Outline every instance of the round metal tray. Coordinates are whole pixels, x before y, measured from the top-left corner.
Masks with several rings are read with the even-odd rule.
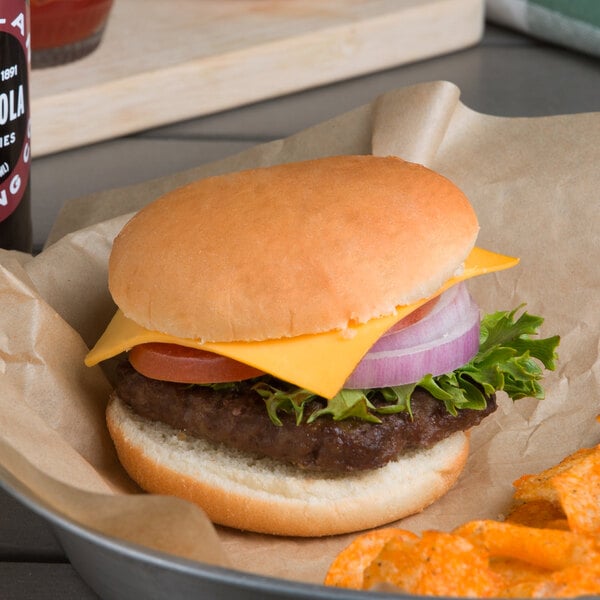
[[[84,527],[61,515],[41,501],[9,473],[0,467],[0,486],[22,503],[49,522],[71,563],[82,578],[103,600],[127,600],[138,597],[147,600],[188,600],[192,598],[217,598],[221,600],[265,600],[286,599],[309,600],[352,600],[417,599],[411,595],[354,591],[267,577],[186,560],[101,534]]]

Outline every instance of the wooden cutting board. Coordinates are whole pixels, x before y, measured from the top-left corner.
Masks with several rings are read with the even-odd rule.
[[[116,0],[101,46],[92,55],[68,65],[32,71],[31,100],[34,157],[226,109],[449,52],[475,43],[482,37],[484,0]]]

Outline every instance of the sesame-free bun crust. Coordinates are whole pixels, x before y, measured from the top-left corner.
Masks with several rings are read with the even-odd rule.
[[[109,287],[114,300],[126,316],[148,329],[205,341],[245,341],[287,337],[345,328],[350,324],[393,313],[395,307],[430,295],[459,268],[474,245],[478,230],[476,215],[463,193],[450,181],[424,167],[394,157],[340,156],[250,170],[207,178],[172,191],[140,211],[116,237],[109,263]]]
[[[178,496],[198,504],[214,523],[244,530],[277,535],[302,536],[322,536],[353,532],[386,524],[422,510],[441,496],[453,485],[464,466],[468,452],[468,435],[462,432],[456,433],[429,450],[409,455],[376,470],[350,475],[315,475],[265,459],[256,459],[197,438],[191,438],[164,424],[148,420],[135,414],[114,394],[107,409],[107,423],[121,463],[132,478],[147,492]]]

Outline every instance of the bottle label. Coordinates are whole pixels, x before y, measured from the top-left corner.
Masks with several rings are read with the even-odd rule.
[[[30,43],[28,4],[21,0],[2,0],[0,7],[0,221],[4,220],[16,209],[26,190],[29,177],[31,150],[30,142],[31,136],[30,129],[28,71]]]

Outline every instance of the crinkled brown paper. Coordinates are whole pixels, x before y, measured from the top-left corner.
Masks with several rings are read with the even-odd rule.
[[[428,528],[447,529],[472,518],[499,518],[510,500],[512,481],[523,473],[535,471],[554,463],[580,447],[600,442],[599,407],[600,257],[600,113],[533,118],[502,118],[480,114],[460,103],[458,88],[447,82],[431,82],[391,92],[362,107],[286,139],[262,145],[222,161],[156,181],[105,192],[69,203],[59,217],[46,248],[37,258],[6,252],[0,254],[0,465],[36,497],[77,522],[103,532],[181,556],[263,574],[320,583],[332,558],[353,536],[300,540],[265,536],[213,528],[198,509],[182,501],[139,494],[117,463],[102,415],[110,387],[100,368],[87,369],[82,361],[115,310],[106,287],[106,267],[112,239],[133,211],[174,187],[209,174],[312,157],[350,153],[394,155],[429,166],[450,178],[468,194],[480,218],[481,232],[477,245],[521,258],[519,267],[471,281],[470,288],[484,311],[511,309],[526,302],[528,311],[545,316],[544,335],[561,334],[559,367],[546,378],[547,399],[513,403],[501,397],[498,411],[473,431],[471,457],[456,486],[442,499],[418,515],[405,519],[401,526],[417,531]]]

